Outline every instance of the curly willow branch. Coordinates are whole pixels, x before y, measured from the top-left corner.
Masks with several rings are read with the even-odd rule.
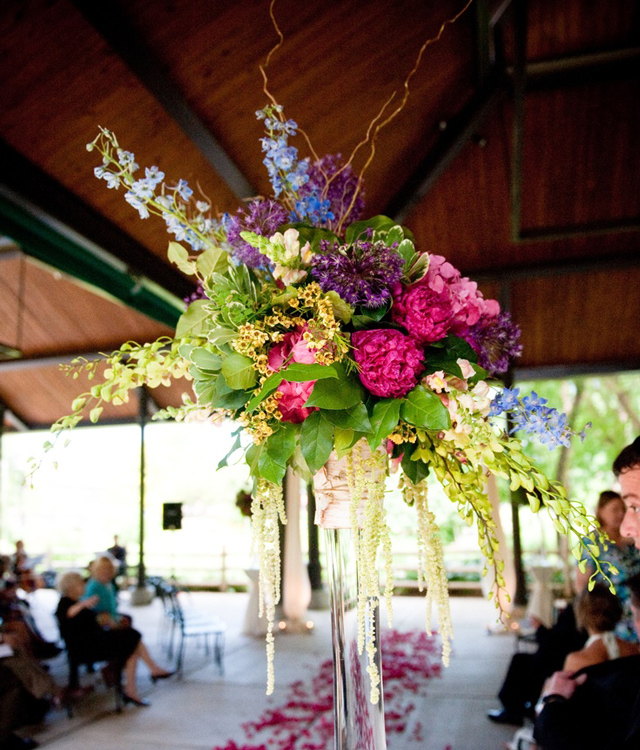
[[[365,137],[355,146],[349,158],[342,167],[331,179],[335,179],[345,169],[351,165],[360,149],[370,143],[370,151],[365,163],[358,176],[357,185],[348,208],[337,230],[339,234],[346,219],[351,213],[361,189],[364,175],[372,162],[376,152],[375,142],[381,130],[396,118],[405,108],[410,92],[410,83],[420,66],[424,53],[429,46],[440,40],[448,25],[453,25],[465,13],[472,4],[473,0],[468,0],[463,8],[456,14],[442,23],[437,34],[424,42],[419,51],[413,67],[403,82],[404,95],[400,103],[390,115],[380,122],[390,104],[397,96],[398,90],[394,91],[380,109],[368,126]],[[263,91],[275,107],[279,104],[268,88],[267,68],[273,55],[282,45],[284,41],[284,37],[275,17],[274,8],[276,0],[271,0],[269,8],[270,18],[279,40],[269,52],[264,64],[259,66],[260,71],[263,78]],[[319,158],[307,134],[302,128],[298,128],[298,132],[303,136],[313,158],[317,162]],[[285,118],[280,114],[281,120]],[[327,184],[325,191],[329,189]]]

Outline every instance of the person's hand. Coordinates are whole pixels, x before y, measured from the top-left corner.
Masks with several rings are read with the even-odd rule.
[[[531,624],[534,629],[537,630],[543,625],[543,623],[541,619],[534,615],[530,615],[529,618]]]
[[[577,686],[584,684],[587,678],[585,673],[574,679],[572,672],[566,671],[559,671],[554,673],[548,681],[545,687],[543,698],[549,695],[559,695],[567,699],[571,698],[575,691]]]
[[[84,605],[88,608],[92,608],[98,603],[99,599],[98,595],[93,595],[83,600]]]

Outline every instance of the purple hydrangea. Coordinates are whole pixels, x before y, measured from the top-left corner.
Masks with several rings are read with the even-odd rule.
[[[288,220],[288,213],[282,205],[271,199],[257,199],[252,201],[244,208],[239,209],[235,215],[231,216],[227,215],[225,221],[228,241],[232,248],[231,253],[233,258],[237,263],[244,264],[251,268],[263,268],[268,266],[270,262],[268,258],[243,240],[239,233],[243,231],[250,231],[263,236],[270,237]]]
[[[358,305],[367,308],[381,307],[391,298],[391,288],[401,277],[405,260],[394,249],[381,242],[358,240],[350,245],[342,245],[324,240],[321,244],[321,252],[313,256],[311,274],[324,292],[334,291],[345,301],[354,307]]]
[[[358,188],[358,179],[350,165],[345,166],[340,154],[334,155],[328,154],[310,165],[307,174],[309,180],[299,189],[299,196],[303,198],[314,195],[320,196],[328,202],[328,212],[332,215],[331,219],[334,224],[343,223],[348,217],[348,223],[353,223],[361,217],[364,211],[365,202],[363,191],[359,192],[350,211],[349,207]]]
[[[521,330],[512,320],[509,312],[501,312],[498,316],[482,319],[475,325],[470,328],[464,337],[471,345],[478,355],[480,366],[487,370],[492,375],[506,372],[512,359],[521,355],[523,346],[520,342]]]

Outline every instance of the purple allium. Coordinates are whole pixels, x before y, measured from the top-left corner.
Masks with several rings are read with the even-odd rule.
[[[424,366],[424,353],[415,340],[399,331],[392,329],[375,329],[354,332],[351,337],[355,360],[358,365],[360,380],[368,391],[377,396],[399,398],[404,396],[416,386],[418,377]]]
[[[479,321],[476,325],[472,326],[464,337],[477,353],[479,358],[479,364],[492,375],[506,372],[512,359],[521,355],[522,351],[522,345],[519,340],[521,332],[519,326],[512,322],[511,315],[507,312],[501,312],[497,317],[485,318]]]
[[[345,301],[354,307],[360,305],[366,308],[380,307],[391,298],[391,288],[401,277],[405,260],[393,249],[380,242],[358,240],[349,246],[325,241],[321,242],[321,252],[313,256],[311,274],[317,281],[324,292],[334,291]]]
[[[328,154],[310,165],[307,173],[308,180],[299,191],[300,197],[305,197],[313,194],[329,201],[329,209],[333,216],[332,220],[334,224],[342,223],[347,217],[349,223],[357,221],[363,214],[365,202],[363,191],[359,192],[350,212],[349,208],[358,187],[358,179],[350,165],[344,166],[340,154],[334,155]]]
[[[288,216],[286,209],[276,201],[269,199],[257,199],[248,203],[246,207],[238,210],[234,216],[227,216],[226,221],[227,239],[232,248],[231,254],[234,260],[251,268],[263,268],[269,265],[269,259],[253,247],[244,241],[240,235],[241,231],[250,231],[263,236],[269,237],[273,235],[281,225],[287,222]]]

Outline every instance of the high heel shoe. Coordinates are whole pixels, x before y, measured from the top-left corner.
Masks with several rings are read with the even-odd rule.
[[[154,684],[159,680],[168,679],[166,678],[172,677],[175,673],[175,671],[169,671],[156,675],[151,675],[151,680]]]
[[[122,700],[125,705],[130,703],[136,706],[141,707],[147,707],[152,706],[150,702],[144,699],[140,699],[134,698],[123,691],[121,693]]]

